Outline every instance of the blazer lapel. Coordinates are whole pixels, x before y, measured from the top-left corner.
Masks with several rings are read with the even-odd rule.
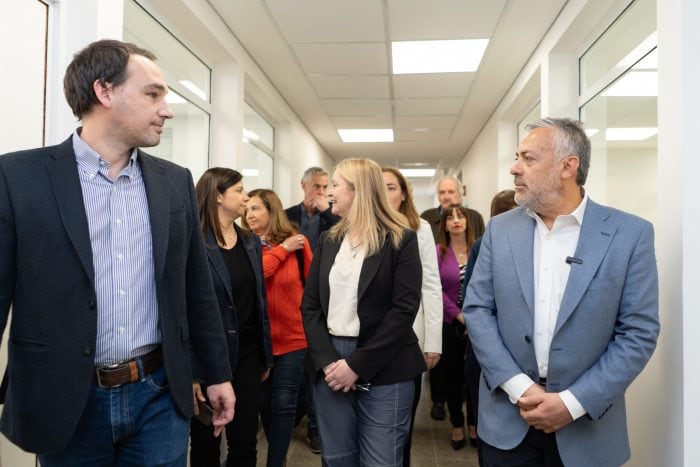
[[[518,277],[521,290],[531,314],[534,318],[534,266],[533,261],[535,220],[528,216],[526,210],[523,208],[520,215],[513,222],[508,225],[509,231],[509,241]]]
[[[84,205],[83,195],[79,178],[76,160],[72,145],[72,137],[69,137],[65,142],[58,146],[52,160],[46,164],[62,221],[65,229],[94,288],[94,268],[88,223]]]
[[[383,256],[387,253],[387,249],[391,248],[390,239],[386,237],[385,244],[380,252],[364,259],[359,278],[357,299],[359,301],[367,289],[370,283],[376,274],[381,263]]]
[[[159,284],[163,276],[165,261],[169,238],[169,215],[168,182],[164,167],[158,163],[157,159],[138,150],[138,158],[142,172],[148,201],[149,215],[154,255],[154,263],[156,283]]]
[[[231,301],[233,304],[233,296],[231,278],[221,253],[218,248],[218,244],[214,235],[210,230],[205,236],[205,241],[208,257],[216,276],[218,276],[222,284],[223,283]]]
[[[617,229],[616,226],[606,223],[609,213],[603,208],[589,199],[587,204],[576,250],[575,257],[582,260],[581,264],[571,264],[570,271],[555,327],[555,333],[562,327],[582,298],[606,254]]]

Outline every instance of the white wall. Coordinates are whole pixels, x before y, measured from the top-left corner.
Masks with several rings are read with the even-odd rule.
[[[697,201],[700,197],[700,185],[696,180],[700,162],[696,154],[700,99],[700,65],[696,57],[700,41],[700,32],[694,23],[700,16],[700,4],[694,0],[657,0],[659,41],[659,110],[658,165],[650,167],[646,158],[631,153],[606,161],[604,174],[601,167],[591,171],[590,193],[602,195],[607,191],[609,173],[642,169],[641,180],[657,179],[659,190],[656,213],[656,249],[660,279],[660,314],[662,329],[657,349],[649,364],[627,392],[628,422],[632,452],[631,466],[700,466],[700,451],[696,448],[700,435],[700,400],[697,396],[700,385],[700,315],[696,312],[700,299],[700,225],[697,214]],[[456,171],[462,170],[470,186],[470,205],[482,211],[487,209],[490,196],[501,189],[513,187],[508,171],[517,144],[513,136],[525,99],[534,104],[537,99],[528,92],[528,82],[541,73],[542,113],[562,112],[556,116],[571,116],[577,105],[577,89],[571,85],[573,69],[566,70],[559,67],[577,66],[570,54],[578,52],[604,29],[610,18],[622,11],[625,1],[571,0],[549,32],[472,146]]]

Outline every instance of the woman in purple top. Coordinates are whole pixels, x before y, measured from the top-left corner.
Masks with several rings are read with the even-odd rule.
[[[443,210],[438,235],[437,251],[439,271],[443,290],[443,353],[442,357],[444,382],[448,409],[452,426],[451,445],[456,451],[465,445],[464,416],[461,406],[464,402],[464,386],[465,382],[463,370],[466,339],[464,320],[461,312],[462,304],[462,285],[465,273],[469,250],[475,238],[474,232],[468,223],[468,213],[462,205],[452,205],[447,209]],[[467,419],[470,430],[470,438],[476,438],[473,420]]]

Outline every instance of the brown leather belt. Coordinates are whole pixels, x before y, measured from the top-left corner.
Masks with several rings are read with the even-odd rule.
[[[138,364],[136,359],[141,359],[143,371],[143,376],[148,375],[159,369],[162,364],[162,351],[160,345],[157,348],[144,355],[116,365],[105,367],[95,369],[93,380],[100,388],[113,388],[124,384],[136,382],[140,379]]]

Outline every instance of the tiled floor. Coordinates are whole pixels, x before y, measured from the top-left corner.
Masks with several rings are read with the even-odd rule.
[[[415,467],[449,467],[453,466],[468,467],[474,467],[478,465],[477,460],[476,449],[467,445],[457,452],[450,447],[450,426],[449,421],[433,421],[429,415],[430,407],[429,388],[424,377],[421,401],[418,407],[414,431],[411,458],[411,465]],[[321,461],[320,455],[313,454],[308,448],[305,438],[306,431],[305,422],[294,431],[288,455],[287,467],[321,466]],[[258,446],[258,466],[265,466],[266,452],[266,443],[264,434],[260,432]]]

